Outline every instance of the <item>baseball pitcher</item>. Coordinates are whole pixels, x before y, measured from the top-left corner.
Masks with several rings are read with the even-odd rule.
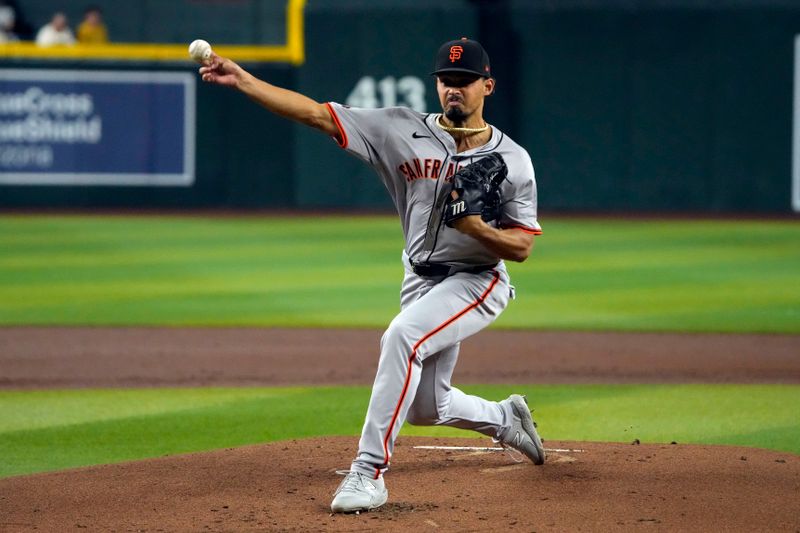
[[[495,90],[488,54],[478,42],[464,38],[443,44],[436,54],[433,72],[442,113],[423,114],[407,108],[359,109],[331,102],[321,104],[300,94],[258,80],[232,61],[213,54],[199,70],[203,81],[233,87],[273,113],[313,127],[333,138],[341,148],[371,166],[386,186],[399,215],[405,240],[402,261],[405,274],[401,290],[401,309],[381,338],[379,363],[357,453],[334,495],[331,507],[334,512],[353,512],[378,508],[389,499],[383,477],[390,464],[396,437],[405,421],[417,425],[442,425],[474,430],[524,454],[536,465],[544,464],[545,453],[525,397],[514,394],[500,403],[469,395],[450,385],[461,342],[497,319],[515,294],[502,260],[523,261],[530,255],[535,235],[542,234],[537,219],[537,197],[533,166],[527,152],[483,118],[484,99]]]

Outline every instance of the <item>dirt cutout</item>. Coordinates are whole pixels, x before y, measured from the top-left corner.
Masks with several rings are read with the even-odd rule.
[[[334,471],[345,467],[357,450],[356,436],[300,440],[0,479],[0,532],[85,530],[94,531],[570,531],[800,531],[800,456],[772,451],[721,446],[545,442],[547,448],[582,451],[553,451],[544,466],[516,462],[502,452],[423,450],[416,445],[491,446],[487,440],[400,438],[387,479],[389,503],[377,511],[355,515],[331,515],[328,505],[341,478]],[[73,387],[331,384],[370,384],[374,375],[379,332],[371,330],[332,330],[141,328],[21,328],[0,328],[0,389]],[[578,383],[733,382],[800,383],[800,336],[760,335],[695,335],[486,331],[464,344],[454,383]]]
[[[100,387],[342,385],[371,385],[375,375],[381,331],[362,329],[193,328],[0,327],[0,389]],[[800,383],[800,336],[780,335],[504,331],[490,330],[481,332],[463,343],[453,380],[455,384],[482,383],[705,383]]]
[[[800,526],[800,457],[771,451],[719,446],[651,445],[546,442],[548,448],[581,451],[551,451],[548,462],[539,468],[528,462],[516,463],[503,452],[419,450],[414,445],[489,446],[487,440],[461,439],[400,438],[396,449],[394,469],[386,476],[390,502],[380,510],[354,515],[331,515],[329,508],[331,496],[341,478],[334,473],[355,450],[356,438],[337,437],[292,441],[0,480],[0,529],[7,532],[84,530],[99,531],[548,531],[658,530],[663,531],[796,531]]]

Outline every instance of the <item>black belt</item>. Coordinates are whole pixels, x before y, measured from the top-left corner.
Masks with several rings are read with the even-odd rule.
[[[409,262],[414,273],[422,277],[446,277],[457,273],[464,272],[474,274],[478,274],[495,268],[498,264],[484,265],[480,265],[469,267],[454,266],[438,263],[414,263],[409,258]]]

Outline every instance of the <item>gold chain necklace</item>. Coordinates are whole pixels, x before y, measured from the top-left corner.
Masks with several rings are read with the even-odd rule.
[[[436,125],[443,130],[452,133],[464,133],[473,134],[480,133],[486,131],[490,126],[487,124],[480,128],[451,127],[441,123],[442,114],[439,114],[436,120]]]

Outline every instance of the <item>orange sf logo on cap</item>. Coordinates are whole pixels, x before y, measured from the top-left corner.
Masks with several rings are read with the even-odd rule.
[[[463,51],[463,47],[458,45],[451,46],[449,58],[452,64],[456,61],[460,59]]]

